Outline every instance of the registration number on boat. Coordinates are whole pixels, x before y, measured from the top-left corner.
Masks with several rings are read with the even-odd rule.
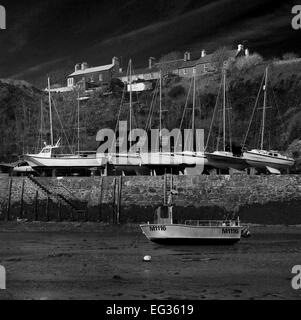
[[[159,226],[150,226],[150,231],[154,232],[155,231],[166,231],[166,226],[162,225],[157,225]]]
[[[235,228],[223,228],[222,231],[223,234],[237,234],[239,233],[239,229]]]

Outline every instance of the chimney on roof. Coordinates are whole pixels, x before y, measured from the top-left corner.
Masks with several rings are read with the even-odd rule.
[[[201,53],[201,57],[204,58],[206,55],[206,50],[203,49]]]
[[[156,60],[154,57],[150,57],[149,60],[149,69],[152,69],[153,67],[153,61]]]
[[[184,53],[184,61],[190,61],[191,59],[191,53],[187,51]]]
[[[80,69],[81,71],[81,64],[79,63],[78,62],[75,66],[75,72],[79,71]]]
[[[88,67],[88,63],[87,62],[83,62],[81,65],[81,70],[86,70]]]
[[[238,52],[240,52],[244,50],[244,46],[241,44],[239,44],[238,47]]]
[[[112,60],[112,64],[115,66],[119,65],[119,59],[117,57],[113,57]]]

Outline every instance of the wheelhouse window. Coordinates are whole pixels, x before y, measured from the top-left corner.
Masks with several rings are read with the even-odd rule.
[[[160,215],[161,219],[165,219],[169,218],[169,208],[166,206],[162,207],[161,208],[161,213]]]

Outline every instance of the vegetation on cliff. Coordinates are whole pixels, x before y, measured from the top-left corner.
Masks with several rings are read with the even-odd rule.
[[[228,133],[233,145],[240,146],[243,142],[262,80],[266,65],[270,64],[266,138],[265,139],[266,147],[288,152],[296,158],[300,158],[301,152],[298,142],[301,136],[301,61],[295,57],[287,55],[286,60],[270,61],[263,61],[259,55],[252,55],[248,58],[240,59],[230,64],[227,74],[228,110],[231,115],[227,120]],[[8,161],[25,152],[40,148],[44,140],[49,142],[48,99],[47,94],[22,81],[8,81],[0,80],[0,161]],[[98,130],[102,128],[110,128],[115,129],[117,117],[119,112],[122,93],[117,91],[110,95],[104,95],[96,91],[89,100],[80,102],[80,122],[81,150],[94,150],[97,146],[95,137]],[[191,79],[184,79],[170,74],[164,79],[163,92],[163,126],[168,129],[179,127],[183,115],[184,105],[188,102],[183,124],[183,128],[191,127],[191,108],[192,104]],[[74,150],[77,143],[77,93],[53,94],[53,110],[55,139],[61,137],[64,145],[69,146]],[[221,73],[204,75],[197,80],[197,96],[196,127],[205,129],[205,141],[210,128],[220,86]],[[134,94],[134,126],[145,128],[154,91]],[[262,110],[258,110],[255,115],[246,144],[250,148],[258,147]],[[218,101],[215,118],[212,124],[212,137],[209,141],[208,147],[214,149],[221,128],[218,120],[221,108],[221,101]],[[157,97],[152,118],[152,128],[159,128],[159,101]],[[128,103],[128,95],[125,100],[120,116],[120,120],[127,120],[129,116]],[[262,95],[257,104],[262,105]]]

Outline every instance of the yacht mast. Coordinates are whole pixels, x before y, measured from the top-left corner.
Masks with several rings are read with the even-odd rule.
[[[160,124],[159,122],[159,151],[162,151],[162,70],[160,70],[160,105],[159,118],[160,116],[159,120]]]
[[[224,67],[223,72],[223,150],[225,153],[226,149],[226,70]]]
[[[194,67],[193,71],[194,77],[193,82],[194,80],[193,89],[193,102],[192,119],[192,142],[193,140],[192,148],[194,148],[194,144],[195,128],[195,114],[196,98],[196,70]]]
[[[77,147],[78,151],[78,155],[79,154],[80,148],[80,94],[78,90],[78,97],[77,101],[78,99],[77,110],[77,141],[78,147],[77,145],[78,149]]]
[[[48,77],[48,86],[49,102],[49,109],[50,125],[51,142],[51,146],[53,146],[54,145],[53,132],[52,114],[52,105],[51,94],[50,87],[51,89],[50,82],[50,77]]]
[[[131,140],[132,136],[131,137],[132,131],[132,61],[131,58],[129,62],[130,64],[129,68],[130,68],[129,72],[130,72],[129,78],[130,86],[130,107],[129,105],[130,111],[130,137],[129,135],[130,140],[130,144],[131,144]]]
[[[268,66],[266,69],[265,83],[264,88],[264,96],[263,113],[262,127],[261,144],[261,150],[263,150],[264,144],[264,140],[265,126],[266,116],[267,98],[267,94],[268,76]]]

